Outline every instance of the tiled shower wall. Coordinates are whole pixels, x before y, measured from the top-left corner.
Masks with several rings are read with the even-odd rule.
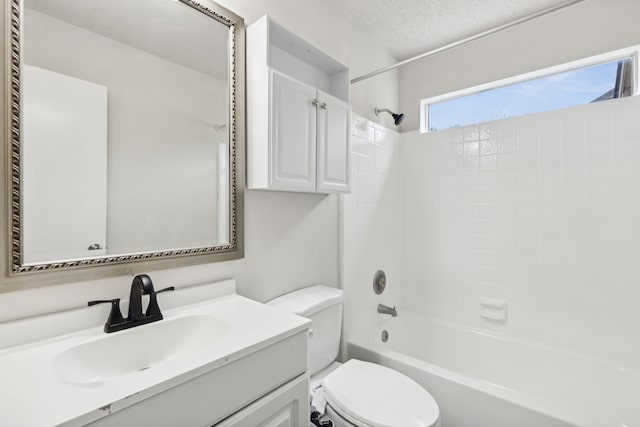
[[[400,302],[402,277],[402,224],[401,220],[402,200],[402,178],[400,142],[400,134],[355,114],[352,121],[352,192],[341,199],[342,255],[341,281],[345,290],[344,333],[345,338],[362,330],[369,330],[385,317],[376,312],[377,303],[396,305],[401,312]],[[380,269],[386,272],[387,278],[387,288],[382,295],[376,295],[373,290],[373,274]]]
[[[440,319],[570,349],[639,369],[640,327],[640,96],[426,134],[412,133],[402,134],[404,239],[403,243],[403,306]],[[506,323],[487,321],[479,316],[481,297],[499,298],[508,301],[508,319]]]

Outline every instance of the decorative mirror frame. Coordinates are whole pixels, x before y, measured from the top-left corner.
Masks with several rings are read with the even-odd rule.
[[[24,265],[22,261],[23,236],[21,191],[22,171],[22,102],[21,93],[23,0],[1,0],[4,2],[0,18],[4,28],[0,37],[0,53],[6,65],[0,69],[0,78],[4,83],[0,98],[0,132],[5,142],[5,149],[1,150],[0,185],[5,190],[4,209],[0,209],[0,221],[6,225],[0,239],[4,253],[0,258],[0,266],[5,273],[0,282],[0,292],[41,286],[69,281],[88,280],[117,275],[237,259],[244,257],[244,221],[245,129],[245,46],[243,18],[209,0],[179,0],[184,4],[194,8],[229,28],[230,124],[229,182],[230,190],[229,243],[224,245],[137,253],[47,263]]]

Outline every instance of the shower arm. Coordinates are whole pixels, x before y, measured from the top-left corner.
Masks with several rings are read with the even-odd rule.
[[[384,112],[386,112],[392,116],[395,125],[398,126],[403,122],[404,118],[404,114],[401,113],[397,114],[390,110],[385,108],[377,108],[377,106],[374,110],[375,115],[379,117],[379,113]]]

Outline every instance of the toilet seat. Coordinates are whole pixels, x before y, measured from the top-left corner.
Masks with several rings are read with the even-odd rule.
[[[433,397],[420,385],[408,377],[392,369],[379,365],[354,359],[351,359],[325,377],[322,383],[326,399],[333,409],[346,419],[357,426],[366,427],[430,427],[437,424],[439,417],[439,409]]]

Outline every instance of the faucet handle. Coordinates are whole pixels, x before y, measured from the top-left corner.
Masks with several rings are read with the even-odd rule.
[[[98,305],[96,304],[111,303],[111,310],[108,318],[103,329],[108,333],[113,331],[112,326],[118,324],[123,323],[125,319],[123,317],[120,308],[120,298],[109,300],[94,300],[88,302],[88,306]]]
[[[150,293],[150,297],[149,301],[145,315],[147,317],[159,317],[161,320],[163,317],[157,301],[157,294],[163,292],[176,290],[175,289],[174,285],[166,288]]]
[[[90,306],[106,303],[112,303],[112,305],[115,301],[119,301],[120,300],[118,297],[117,299],[109,300],[93,300],[88,302],[87,305]]]

